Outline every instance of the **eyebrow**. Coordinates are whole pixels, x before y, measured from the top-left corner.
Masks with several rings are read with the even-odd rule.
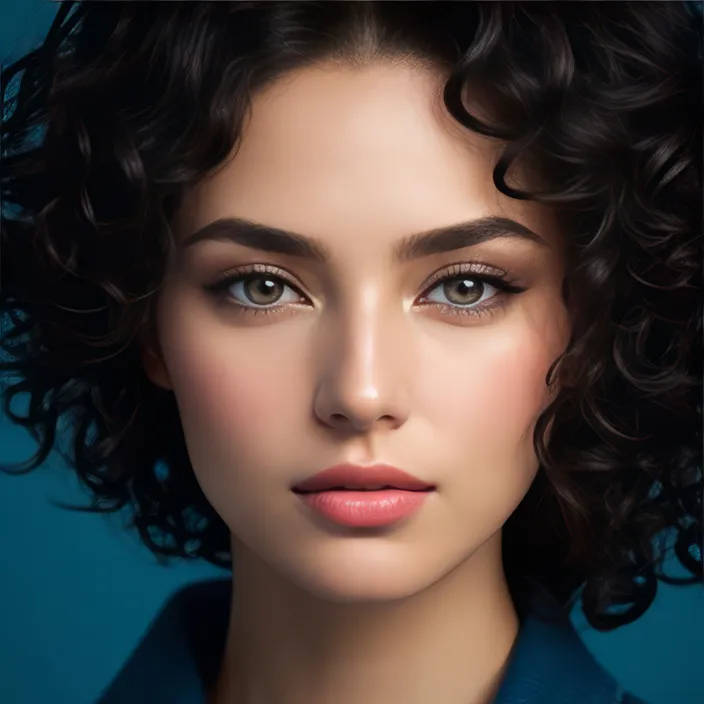
[[[407,261],[473,246],[498,238],[518,238],[547,246],[546,241],[527,227],[509,218],[489,216],[410,235],[399,242],[394,251],[397,261]],[[212,222],[187,237],[183,244],[184,248],[206,241],[230,241],[249,248],[327,263],[331,258],[329,250],[322,242],[300,234],[239,218],[223,218]]]

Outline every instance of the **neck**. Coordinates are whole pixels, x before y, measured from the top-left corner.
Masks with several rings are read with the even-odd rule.
[[[379,603],[333,603],[315,597],[279,575],[241,545],[232,550],[236,567],[228,636],[220,674],[210,700],[212,704],[361,704],[386,704],[390,701],[416,704],[442,700],[443,704],[488,704],[493,701],[518,630],[518,619],[509,594],[501,563],[500,535],[489,541],[451,573],[422,592],[401,600]]]

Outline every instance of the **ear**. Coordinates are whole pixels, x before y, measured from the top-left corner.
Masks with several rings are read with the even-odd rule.
[[[155,385],[167,390],[172,390],[171,380],[163,356],[161,349],[157,342],[144,340],[139,345],[140,355],[143,368],[149,380]]]

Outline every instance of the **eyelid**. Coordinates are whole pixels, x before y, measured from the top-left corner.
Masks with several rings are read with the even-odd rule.
[[[483,262],[473,261],[460,261],[449,264],[437,271],[425,280],[421,287],[421,291],[425,292],[436,284],[446,279],[465,274],[471,274],[475,276],[504,280],[508,284],[512,283],[506,280],[510,273],[509,272],[487,264]]]
[[[421,286],[421,291],[425,291],[430,287],[444,279],[470,273],[477,276],[484,276],[489,278],[504,279],[508,284],[512,283],[508,279],[510,272],[482,262],[461,260],[447,265],[430,275]],[[304,295],[300,289],[305,288],[295,275],[283,268],[269,264],[255,263],[231,268],[224,272],[211,284],[210,288],[217,288],[237,277],[260,273],[278,277]]]
[[[234,279],[244,277],[253,274],[266,274],[279,279],[289,286],[302,296],[309,299],[310,297],[301,290],[305,288],[292,273],[277,266],[266,264],[256,263],[234,267],[221,274],[208,288],[212,290],[217,290],[230,285]]]

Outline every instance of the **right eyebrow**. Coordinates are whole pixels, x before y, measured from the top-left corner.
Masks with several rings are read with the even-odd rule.
[[[398,261],[406,261],[473,246],[496,238],[515,237],[547,246],[546,241],[530,229],[512,219],[494,216],[489,216],[438,228],[408,236],[397,244],[395,254]],[[330,252],[322,242],[297,233],[239,218],[221,218],[205,226],[186,238],[182,247],[189,247],[199,242],[210,240],[230,241],[254,249],[314,260],[324,263],[330,260]]]
[[[322,243],[299,234],[239,218],[222,218],[210,223],[186,238],[183,244],[184,248],[206,240],[229,241],[254,249],[326,262],[330,259],[329,251]]]

